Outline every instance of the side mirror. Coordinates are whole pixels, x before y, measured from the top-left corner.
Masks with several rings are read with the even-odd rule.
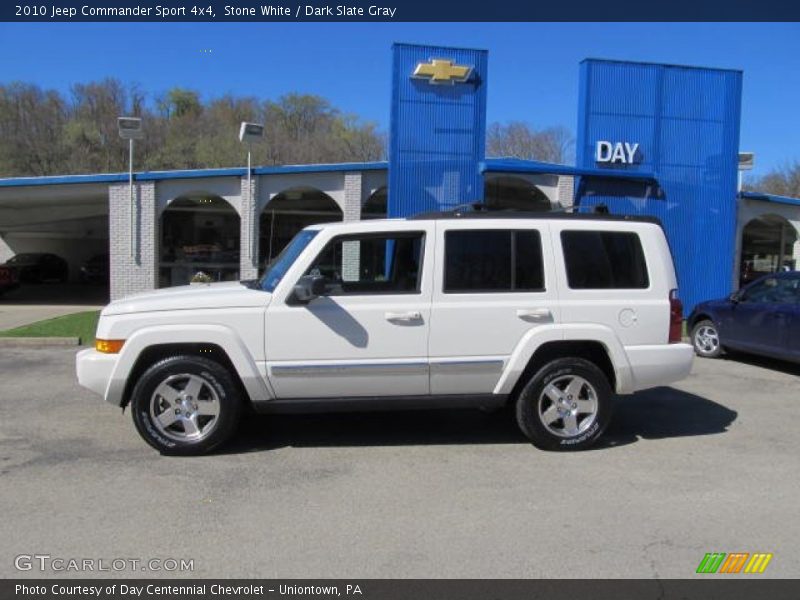
[[[307,304],[318,297],[324,295],[326,286],[326,278],[316,275],[307,275],[300,278],[294,287],[294,296],[297,301],[303,304]]]
[[[730,301],[734,303],[739,303],[741,300],[742,295],[742,291],[741,290],[737,290],[729,295],[729,301]]]

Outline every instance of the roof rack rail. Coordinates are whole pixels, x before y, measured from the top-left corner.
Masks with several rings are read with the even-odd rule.
[[[449,210],[443,211],[429,211],[429,213],[446,214],[448,213],[454,216],[460,216],[466,214],[480,213],[483,214],[491,212],[507,215],[510,213],[529,213],[535,211],[527,211],[515,208],[497,207],[491,206],[479,201],[474,201],[458,205]],[[577,212],[584,208],[593,208],[593,213],[600,214],[610,214],[607,205],[603,204],[589,207],[584,207],[580,205],[575,205],[564,207],[553,208],[547,211],[540,211],[546,213],[587,214]]]
[[[467,203],[445,211],[431,211],[418,213],[407,218],[411,220],[477,219],[560,219],[645,222],[662,225],[660,219],[654,216],[640,215],[610,214],[605,204],[594,206],[594,212],[578,212],[582,207],[576,206],[561,208],[545,211],[523,211],[511,209],[494,209],[478,203]],[[475,207],[480,204],[480,208]]]

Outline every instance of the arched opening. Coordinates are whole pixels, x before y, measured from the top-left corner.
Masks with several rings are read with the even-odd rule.
[[[170,202],[161,215],[161,238],[159,262],[159,287],[166,287],[189,284],[193,279],[203,279],[197,273],[203,273],[213,281],[237,280],[239,276],[240,238],[240,217],[234,208],[222,197],[198,193],[178,197]]]
[[[786,270],[795,270],[797,266],[793,256],[793,247],[798,238],[798,234],[795,228],[784,218],[778,215],[768,214],[753,219],[745,225],[742,235],[740,277],[740,285],[744,285],[765,274]]]
[[[520,177],[508,176],[494,176],[486,179],[484,186],[484,204],[488,207],[495,210],[540,211],[550,211],[552,207],[549,198],[534,184]]]
[[[332,198],[320,190],[309,187],[296,187],[284,191],[272,198],[264,208],[260,216],[259,227],[259,267],[262,269],[276,257],[298,231],[310,225],[321,223],[341,221],[343,217],[342,211]]]
[[[362,220],[375,219],[383,219],[387,217],[387,205],[388,195],[386,186],[382,186],[373,192],[367,199],[362,207],[361,216]]]

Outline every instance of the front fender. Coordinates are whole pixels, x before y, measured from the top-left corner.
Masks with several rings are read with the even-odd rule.
[[[237,372],[252,402],[260,402],[268,400],[273,397],[265,382],[265,377],[260,373],[256,364],[242,339],[229,327],[213,324],[185,324],[146,327],[136,330],[125,342],[113,369],[105,395],[106,401],[121,406],[128,378],[132,372],[137,360],[143,351],[154,346],[178,344],[205,344],[216,345],[224,350]]]
[[[599,342],[606,349],[615,372],[616,393],[631,393],[634,389],[630,364],[623,346],[613,330],[604,325],[588,324],[553,324],[534,328],[523,336],[510,356],[502,375],[494,390],[494,394],[510,394],[535,353],[543,344],[561,341],[584,341]]]

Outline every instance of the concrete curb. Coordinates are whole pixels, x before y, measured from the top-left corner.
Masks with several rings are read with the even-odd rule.
[[[0,337],[0,348],[6,347],[58,347],[79,346],[79,337]]]

